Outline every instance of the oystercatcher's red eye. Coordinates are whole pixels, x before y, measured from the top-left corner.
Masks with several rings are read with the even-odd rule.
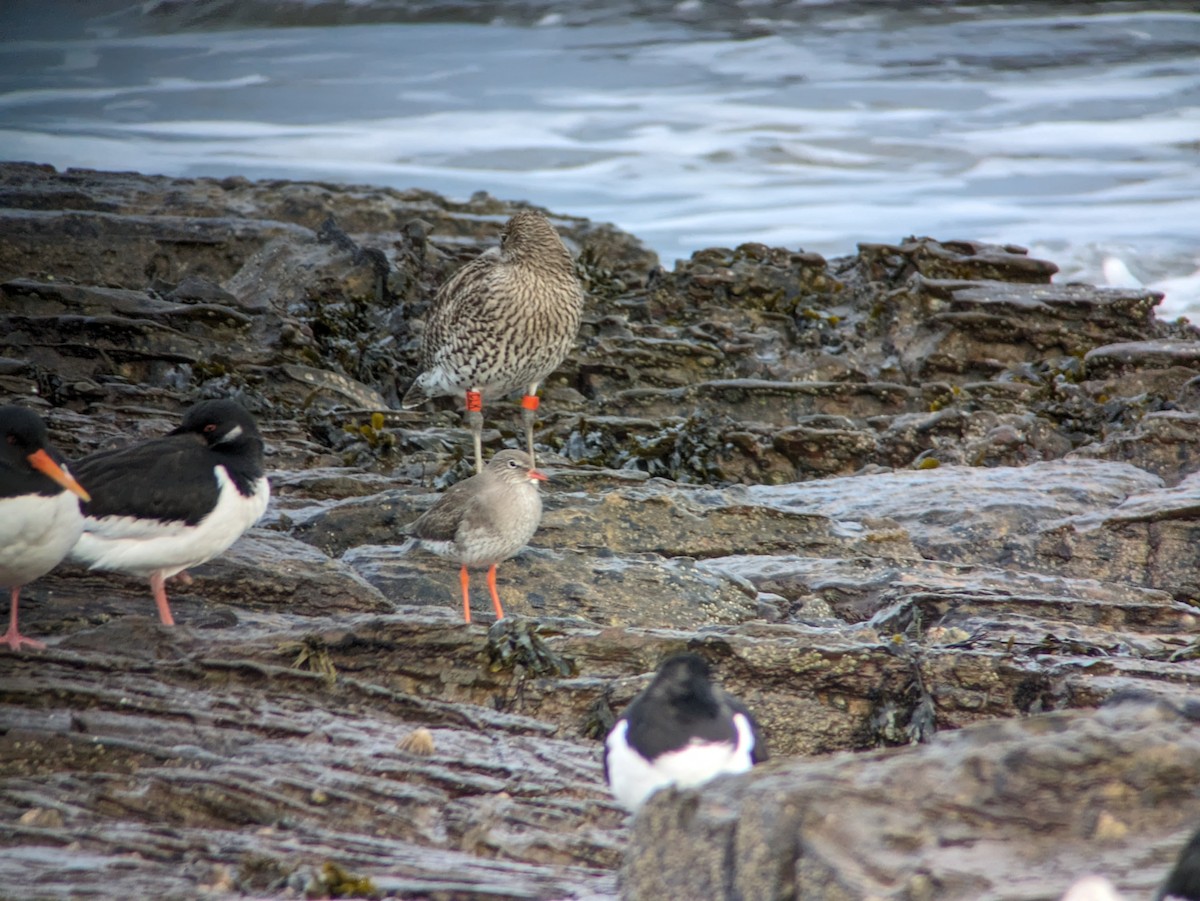
[[[7,443],[14,445],[17,443],[15,435],[10,434],[6,436]]]
[[[210,424],[205,425],[203,430],[207,433],[211,433],[217,431],[217,425],[213,423],[208,423]]]

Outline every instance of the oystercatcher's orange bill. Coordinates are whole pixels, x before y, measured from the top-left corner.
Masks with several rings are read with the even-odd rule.
[[[28,455],[27,459],[33,468],[45,474],[65,489],[74,493],[85,501],[91,501],[90,495],[77,481],[60,467],[49,455],[44,449],[40,449],[32,454]]]

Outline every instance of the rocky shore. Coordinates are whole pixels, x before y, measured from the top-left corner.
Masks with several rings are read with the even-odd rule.
[[[23,592],[22,629],[51,647],[0,658],[0,884],[15,897],[399,897],[415,899],[912,899],[1056,899],[1079,874],[1102,872],[1131,897],[1148,897],[1200,820],[1200,524],[1200,335],[1189,323],[1158,320],[1154,293],[1053,283],[1054,265],[1015,248],[913,237],[838,259],[759,245],[703,250],[668,273],[634,236],[555,213],[589,291],[578,349],[543,390],[539,463],[556,474],[533,546],[500,570],[508,620],[462,625],[454,567],[429,555],[400,553],[400,529],[471,469],[469,437],[452,400],[401,413],[397,400],[415,371],[421,317],[437,285],[494,238],[516,205],[481,195],[459,204],[428,193],[311,183],[165,178],[1,163],[0,174],[0,397],[38,408],[68,458],[166,432],[196,399],[233,396],[257,416],[265,436],[274,497],[264,522],[171,594],[178,628],[160,627],[145,584],[64,565]],[[706,656],[723,683],[756,711],[773,752],[771,764],[697,794],[661,792],[634,823],[609,797],[600,774],[600,738],[665,655],[688,648]],[[518,406],[499,402],[487,409],[486,452],[520,444]]]

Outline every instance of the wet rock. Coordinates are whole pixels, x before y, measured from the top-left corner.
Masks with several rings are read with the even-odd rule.
[[[359,612],[390,612],[394,607],[351,569],[292,537],[259,529],[248,533],[223,555],[191,571],[196,592],[211,600],[223,601],[249,609],[285,611],[293,615],[312,616]]]
[[[668,391],[645,388],[628,389],[612,400],[624,415],[666,416],[700,406],[708,413],[717,411],[732,417],[744,417],[750,421],[780,424],[808,415],[840,416],[855,414],[863,418],[909,411],[915,392],[903,386],[883,383],[859,384],[845,383],[779,382],[755,380],[723,380],[712,382],[703,382]]]
[[[860,257],[871,267],[876,278],[895,282],[908,280],[914,273],[925,279],[984,279],[1015,283],[1048,284],[1058,268],[1055,264],[1029,257],[1027,249],[1014,245],[998,246],[969,241],[938,242],[929,238],[910,238],[900,245],[878,244],[859,244]]]
[[[1133,466],[1086,460],[1062,460],[1019,467],[978,468],[948,467],[879,473],[781,486],[754,486],[746,491],[751,502],[786,510],[801,510],[826,516],[844,530],[860,528],[864,519],[885,519],[902,529],[921,555],[937,560],[1029,566],[1040,533],[1069,516],[1116,507],[1134,493],[1162,487],[1159,479]]]
[[[528,550],[499,567],[500,594],[507,612],[536,616],[578,617],[595,624],[647,627],[662,624],[681,629],[694,629],[707,624],[742,622],[756,617],[754,594],[722,574],[697,569],[686,561],[664,559],[652,554],[594,556],[585,552],[539,552]],[[341,559],[394,602],[436,606],[458,611],[461,607],[458,568],[437,557],[393,547],[361,546],[347,551]],[[482,571],[474,579],[477,603],[484,609],[490,609]]]
[[[269,895],[282,891],[290,874],[329,862],[350,873],[424,893],[505,885],[512,898],[579,895],[584,886],[612,895],[612,872],[620,852],[610,834],[620,821],[619,811],[593,811],[585,799],[598,797],[596,757],[588,745],[550,738],[537,720],[430,701],[360,680],[348,666],[333,680],[289,666],[294,652],[278,643],[288,631],[247,625],[243,630],[218,630],[177,644],[146,679],[142,642],[119,641],[106,647],[57,650],[48,657],[5,659],[6,716],[0,751],[7,793],[43,807],[66,804],[60,825],[11,822],[15,853],[0,853],[0,875],[15,879],[18,867],[40,895],[110,890],[115,881],[146,895],[187,895],[209,880],[215,862]],[[436,739],[437,752],[419,761],[393,747],[408,723],[422,723]],[[37,856],[76,840],[89,849],[73,865],[41,871]],[[36,705],[55,696],[64,713],[49,716]],[[215,829],[227,837],[216,854],[209,838]],[[82,682],[69,674],[83,666],[93,677]],[[179,866],[180,860],[210,860],[206,867]],[[263,647],[226,642],[234,635]]]
[[[1200,414],[1174,410],[1162,410],[1144,414],[1129,431],[1114,430],[1104,441],[1079,448],[1075,453],[1080,458],[1095,458],[1127,462],[1160,477],[1168,484],[1175,484],[1195,472],[1200,436]]]
[[[1181,835],[1186,838],[1195,823],[1177,807],[1149,799],[1200,789],[1200,732],[1194,715],[1163,704],[1126,703],[1095,712],[1058,713],[1031,719],[981,724],[939,738],[921,750],[776,762],[744,776],[723,779],[702,793],[668,791],[652,798],[635,822],[622,878],[624,898],[785,898],[930,897],[953,899],[1059,895],[1078,875],[1102,869],[1133,897],[1146,897],[1168,871]]]
[[[435,897],[614,898],[623,855],[630,897],[790,897],[979,897],[1008,869],[1023,896],[1056,897],[1090,858],[1127,891],[1149,890],[1148,870],[1190,814],[1186,773],[1165,791],[1174,760],[1190,774],[1191,720],[1160,707],[1093,709],[1130,690],[1181,708],[1200,686],[1196,519],[1197,332],[1153,316],[1157,294],[1053,283],[1054,266],[1016,247],[912,238],[838,259],[756,244],[701,250],[666,273],[637,240],[606,225],[554,214],[590,294],[577,350],[543,388],[538,461],[555,474],[533,545],[499,569],[508,618],[493,626],[482,576],[475,587],[479,623],[462,624],[456,566],[401,547],[405,528],[448,485],[470,474],[469,442],[454,398],[415,412],[392,409],[415,367],[423,315],[439,283],[494,241],[515,205],[482,193],[461,204],[428,193],[331,184],[164,178],[0,163],[0,393],[38,408],[68,458],[165,433],[195,399],[232,395],[257,415],[265,438],[274,499],[261,527],[170,591],[180,627],[159,626],[144,582],[64,566],[23,590],[22,629],[49,642],[46,652],[0,653],[1,880],[42,896],[177,897],[232,890],[271,898],[346,891]],[[629,830],[601,781],[598,740],[666,654],[699,652],[760,718],[777,763],[707,800],[667,793]],[[487,451],[520,444],[518,407],[506,399],[487,408]],[[427,756],[397,744],[418,733],[433,739]]]
[[[1150,586],[1168,591],[1181,601],[1194,605],[1200,600],[1200,581],[1197,577],[1197,541],[1200,536],[1200,478],[1193,474],[1171,488],[1151,487],[1130,496],[1112,510],[1073,516],[1043,532],[1040,543],[1041,553],[1068,573],[1087,573],[1110,580]]]
[[[1190,372],[1189,379],[1194,377],[1200,365],[1200,357],[1193,342],[1161,340],[1152,341],[1126,342],[1102,346],[1089,351],[1084,360],[1090,378],[1103,378],[1109,374],[1146,369],[1159,370],[1181,368]]]
[[[1019,284],[918,280],[912,286],[917,298],[931,315],[908,336],[896,335],[902,365],[914,374],[928,378],[972,373],[989,378],[1010,367],[1036,360],[1081,356],[1116,336],[1138,338],[1150,331],[1151,309],[1162,298],[1150,292],[1095,289],[1083,286],[1028,286]]]

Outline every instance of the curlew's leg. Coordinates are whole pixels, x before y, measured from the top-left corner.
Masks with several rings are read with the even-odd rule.
[[[463,565],[460,571],[460,579],[463,597],[463,605],[465,621],[468,625],[471,621],[469,586],[469,573],[467,567]]]
[[[496,584],[496,576],[497,564],[492,564],[488,570],[487,575],[487,580],[495,610],[498,621],[504,618],[505,616],[498,594]]]
[[[483,469],[482,454],[482,429],[483,425],[482,408],[482,396],[478,391],[468,390],[466,394],[466,407],[465,420],[472,433],[475,457],[476,473],[481,473]]]
[[[43,649],[47,646],[44,643],[21,635],[18,628],[18,619],[19,587],[13,587],[11,594],[11,603],[10,622],[6,633],[0,639],[0,643],[6,644],[14,651],[19,651],[23,644],[35,649]]]
[[[155,572],[150,579],[150,583],[158,609],[161,622],[165,625],[174,626],[175,622],[170,609],[165,590],[165,580],[161,572]]]
[[[528,391],[523,397],[521,403],[522,408],[521,417],[525,430],[529,456],[536,466],[536,456],[534,448],[534,435],[535,415],[539,405],[539,399],[536,393],[538,385],[535,383],[530,385]]]

